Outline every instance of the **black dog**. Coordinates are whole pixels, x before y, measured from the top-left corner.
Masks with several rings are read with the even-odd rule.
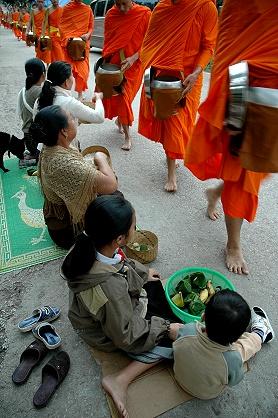
[[[8,172],[9,170],[4,167],[3,158],[5,152],[8,151],[8,155],[10,158],[10,153],[14,154],[14,155],[20,159],[24,158],[25,145],[23,140],[18,138],[13,135],[7,134],[9,133],[0,132],[0,167],[4,172]]]

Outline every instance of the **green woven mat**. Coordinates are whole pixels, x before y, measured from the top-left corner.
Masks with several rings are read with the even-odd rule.
[[[11,171],[4,173],[1,171],[0,185],[0,274],[22,268],[27,267],[55,259],[65,255],[65,251],[57,247],[50,238],[45,226],[42,209],[43,205],[43,199],[37,177],[28,176],[27,169],[18,169],[18,158],[13,158],[4,160],[5,167]]]

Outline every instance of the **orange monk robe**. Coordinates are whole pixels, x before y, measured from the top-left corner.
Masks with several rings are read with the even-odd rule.
[[[64,52],[61,45],[61,39],[59,29],[60,21],[63,11],[62,7],[57,7],[56,9],[52,9],[53,11],[50,10],[50,12],[48,16],[49,32],[51,39],[52,43],[51,56],[51,62],[58,61],[63,61],[64,59]]]
[[[132,8],[125,14],[119,11],[118,7],[114,6],[109,10],[105,18],[104,45],[102,55],[109,62],[120,65],[121,61],[119,51],[123,50],[125,58],[129,57],[140,51],[142,44],[148,25],[151,13],[150,9],[144,6],[133,4]],[[125,80],[122,86],[122,93],[111,98],[103,100],[105,111],[105,116],[110,119],[117,116],[119,117],[119,122],[123,125],[127,125],[131,126],[134,119],[131,104],[139,89],[142,81],[143,73],[143,69],[139,58],[125,73]]]
[[[34,12],[31,13],[34,13],[34,29],[35,35],[39,38],[42,34],[43,25],[45,14],[45,9],[41,10],[37,10],[35,14]],[[47,64],[51,63],[51,51],[49,50],[41,51],[40,49],[39,42],[37,46],[35,46],[36,56],[38,58],[45,62]],[[48,34],[46,31],[45,35]]]
[[[17,24],[19,23],[20,13],[18,12],[13,12],[12,15],[12,21],[14,22],[13,31],[16,38],[20,38],[21,36],[21,32],[18,27],[17,29]]]
[[[217,33],[218,14],[213,0],[181,0],[174,4],[169,0],[161,0],[154,9],[146,36],[141,51],[141,60],[144,68],[154,67],[162,73],[182,78],[182,72],[185,77],[192,73],[198,65],[204,69],[212,56]],[[182,107],[178,107],[178,114],[164,120],[160,120],[154,117],[154,108],[152,100],[147,98],[143,88],[141,96],[139,119],[139,133],[154,141],[162,143],[166,155],[172,159],[184,159],[187,143],[192,133],[201,94],[202,80],[202,75],[200,75],[193,89],[186,97],[186,104]]]
[[[75,79],[75,90],[80,93],[88,88],[87,86],[87,82],[89,75],[89,59],[90,41],[86,41],[86,55],[84,60],[80,61],[74,61],[68,54],[66,49],[69,38],[77,37],[93,31],[93,26],[94,20],[91,8],[83,3],[78,3],[72,0],[72,1],[64,6],[60,22],[61,43],[64,50],[64,56],[66,61],[71,64],[73,75]]]
[[[30,18],[30,14],[26,12],[22,17],[21,20],[22,25],[26,27],[27,28]],[[22,40],[25,41],[26,41],[26,30],[22,32]]]
[[[243,4],[240,0],[225,0],[224,6],[222,10],[216,53],[208,98],[199,109],[200,117],[187,150],[186,165],[199,179],[204,180],[211,178],[220,178],[224,180],[224,188],[221,196],[224,212],[231,217],[245,219],[250,222],[254,220],[258,204],[258,195],[261,182],[268,174],[252,172],[241,167],[239,158],[231,155],[228,150],[229,138],[223,126],[225,116],[228,92],[228,66],[243,60],[248,61],[250,85],[278,89],[278,26],[274,17],[278,15],[278,5],[276,0],[266,0],[262,3],[258,0],[252,0]]]

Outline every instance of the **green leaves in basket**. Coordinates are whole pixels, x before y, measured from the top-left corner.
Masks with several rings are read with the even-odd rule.
[[[207,280],[205,276],[202,272],[197,272],[190,275],[191,283],[193,288],[199,290],[205,289],[207,284]]]
[[[149,245],[145,244],[144,243],[140,244],[136,242],[134,242],[131,246],[132,249],[139,252],[145,252],[149,251],[150,248]]]
[[[183,298],[184,297],[188,296],[186,295],[192,292],[192,288],[190,278],[191,277],[187,276],[182,280],[180,281],[176,287],[176,292],[180,292],[183,294]]]
[[[196,295],[193,291],[192,293],[189,293],[184,299],[184,304],[187,305],[188,305],[195,299]]]
[[[172,302],[178,307],[186,311],[190,314],[196,316],[201,316],[204,310],[206,305],[214,294],[218,291],[217,286],[214,288],[211,280],[208,280],[202,272],[195,272],[185,276],[183,279],[179,281],[171,298]]]
[[[188,308],[188,312],[192,315],[196,316],[200,316],[203,312],[205,308],[205,305],[196,294],[195,297],[190,303]]]

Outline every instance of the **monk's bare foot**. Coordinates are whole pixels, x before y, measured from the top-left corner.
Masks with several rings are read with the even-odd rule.
[[[168,179],[168,180],[165,185],[165,187],[164,187],[166,191],[172,193],[177,191],[177,184],[176,179]]]
[[[121,123],[120,123],[118,118],[116,118],[115,123],[118,129],[119,133],[123,134],[124,132],[123,128]]]
[[[221,209],[217,208],[217,204],[220,197],[217,189],[212,188],[206,190],[205,193],[207,200],[208,203],[207,208],[207,214],[210,219],[214,221],[218,219],[220,216],[220,210]]]
[[[109,375],[103,378],[102,381],[102,385],[104,389],[112,398],[119,413],[122,418],[128,418],[128,413],[126,408],[126,404],[127,386],[125,385],[117,374],[113,374],[115,375]]]
[[[243,257],[243,256],[242,252],[240,248],[232,248],[226,247],[225,254],[226,252],[226,265],[229,271],[234,273],[237,274],[249,274],[248,266],[247,265]]]
[[[130,137],[128,136],[129,137],[125,137],[125,141],[121,148],[122,150],[129,151],[131,148],[132,142]]]

